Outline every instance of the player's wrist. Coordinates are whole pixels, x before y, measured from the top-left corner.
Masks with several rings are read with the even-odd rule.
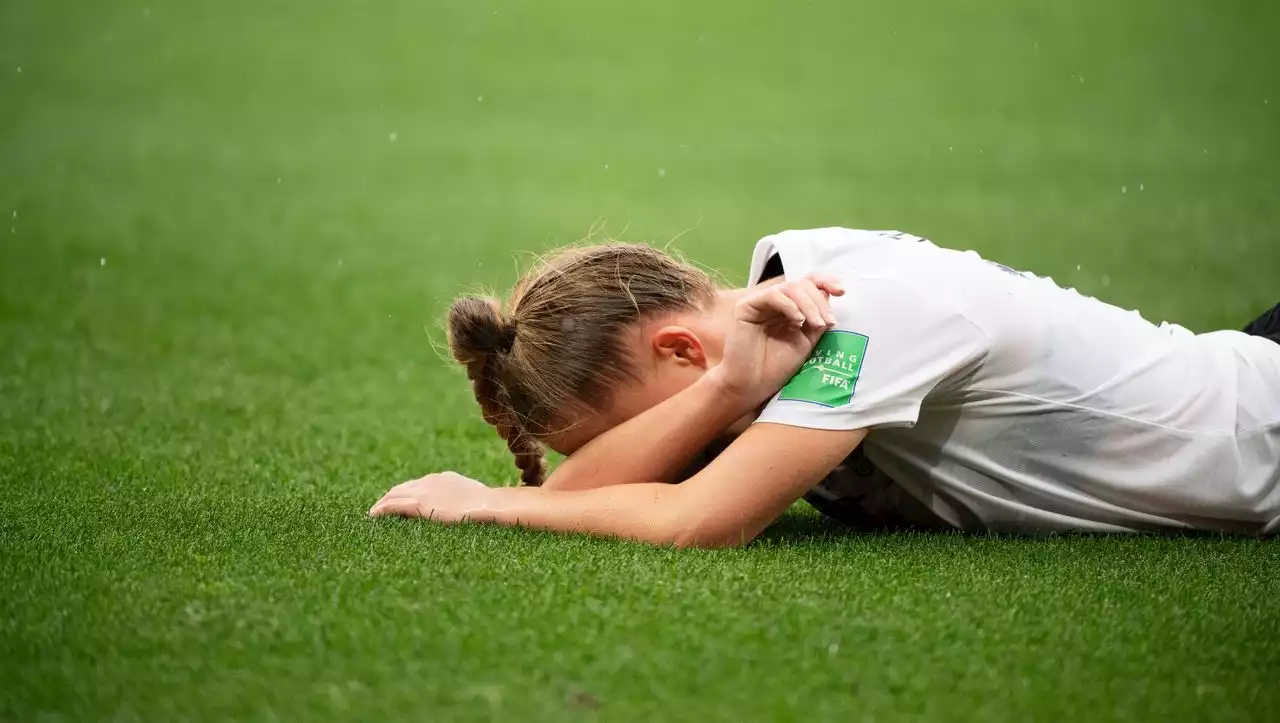
[[[522,489],[518,487],[488,487],[485,489],[476,491],[468,501],[467,510],[467,519],[472,522],[501,523],[505,522],[502,511],[509,505],[512,491]]]
[[[743,384],[726,373],[721,365],[717,365],[706,372],[699,382],[713,400],[725,410],[730,418],[735,419],[755,410],[777,390],[763,391],[754,387],[758,385]]]

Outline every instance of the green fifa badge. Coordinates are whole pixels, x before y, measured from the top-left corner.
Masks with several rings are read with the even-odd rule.
[[[810,356],[800,369],[779,393],[779,400],[805,402],[828,407],[839,407],[850,403],[858,380],[868,344],[868,336],[848,331],[834,330],[826,333],[820,338]]]

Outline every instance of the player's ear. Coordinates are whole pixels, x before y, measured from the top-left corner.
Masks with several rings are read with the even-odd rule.
[[[651,339],[652,348],[658,361],[671,361],[682,364],[686,364],[706,369],[709,363],[703,343],[695,333],[687,327],[671,325],[662,327],[653,332]]]

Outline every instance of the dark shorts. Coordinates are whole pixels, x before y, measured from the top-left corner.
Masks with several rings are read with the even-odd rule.
[[[820,484],[805,495],[804,499],[825,516],[847,526],[868,530],[905,529],[928,530],[948,530],[952,527],[880,470],[866,456],[863,448],[859,445],[844,462],[829,473]]]
[[[1277,305],[1243,328],[1242,331],[1251,335],[1265,337],[1280,344],[1280,304]]]

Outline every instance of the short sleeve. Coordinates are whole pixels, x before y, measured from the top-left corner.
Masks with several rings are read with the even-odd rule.
[[[804,365],[767,405],[756,421],[824,429],[851,429],[911,426],[917,422],[925,398],[955,381],[982,362],[988,349],[986,335],[968,318],[906,282],[887,278],[866,278],[850,284],[844,296],[832,300],[838,327],[825,333]]]

